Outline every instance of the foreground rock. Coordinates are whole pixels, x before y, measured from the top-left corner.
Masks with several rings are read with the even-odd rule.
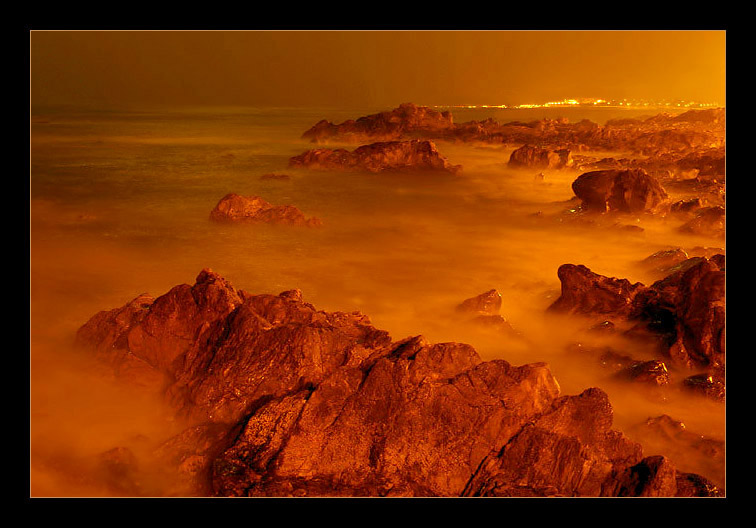
[[[230,193],[222,198],[210,213],[210,220],[221,222],[258,223],[265,223],[309,227],[317,227],[322,225],[322,221],[314,217],[308,218],[297,207],[290,205],[273,205],[258,196],[242,196],[235,193]]]
[[[509,167],[520,168],[559,169],[573,166],[573,161],[569,149],[552,150],[526,145],[512,152],[508,163]]]
[[[408,141],[381,142],[362,146],[350,152],[344,149],[315,149],[291,158],[289,164],[292,167],[332,170],[347,170],[376,172],[435,171],[457,173],[462,167],[458,165],[453,165],[443,156],[438,151],[435,144],[430,141],[412,140]]]
[[[600,212],[620,212],[631,213],[654,212],[668,204],[669,196],[659,182],[642,169],[632,169],[628,170],[603,170],[589,172],[581,175],[573,182],[572,187],[575,194],[582,202],[584,209]]]
[[[561,395],[558,384],[544,363],[516,367],[503,360],[482,361],[472,346],[458,343],[431,344],[419,336],[395,342],[360,313],[322,312],[305,302],[297,289],[274,295],[253,295],[237,289],[211,270],[202,270],[194,285],[179,285],[157,298],[141,296],[123,308],[97,314],[77,333],[77,342],[117,367],[129,358],[161,374],[162,389],[180,414],[190,420],[190,428],[166,444],[161,452],[193,493],[238,496],[348,496],[562,495],[567,496],[676,495],[680,489],[673,484],[685,476],[665,462],[661,468],[643,455],[640,446],[612,429],[612,409],[605,392],[592,388],[576,396]]]
[[[629,335],[649,335],[656,340],[662,354],[678,366],[694,369],[723,367],[725,363],[725,263],[723,254],[710,258],[694,257],[675,266],[676,271],[647,287],[640,283],[631,284],[628,280],[602,276],[594,273],[584,266],[565,264],[557,271],[563,287],[561,295],[548,310],[564,313],[601,316],[611,315],[635,324]]]

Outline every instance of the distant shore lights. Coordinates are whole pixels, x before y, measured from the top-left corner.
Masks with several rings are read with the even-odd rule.
[[[625,99],[619,100],[587,98],[580,99],[565,99],[558,101],[551,101],[543,103],[529,103],[514,105],[491,105],[487,104],[473,105],[435,105],[436,108],[460,108],[475,109],[479,108],[518,109],[547,108],[562,107],[608,107],[631,108],[709,108],[721,107],[718,103],[714,102],[704,103],[679,100],[672,101],[632,100]]]

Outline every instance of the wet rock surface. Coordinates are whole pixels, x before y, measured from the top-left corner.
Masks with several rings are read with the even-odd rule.
[[[297,207],[290,205],[273,205],[258,196],[242,196],[235,193],[229,193],[220,200],[210,214],[210,219],[217,222],[254,223],[263,223],[307,227],[317,227],[322,225],[322,220],[314,217],[308,218]]]
[[[569,149],[550,150],[529,145],[524,146],[512,152],[508,163],[509,167],[520,168],[559,169],[573,166],[573,161]]]
[[[673,267],[669,275],[649,286],[611,277],[602,276],[581,265],[566,264],[559,267],[558,273],[562,286],[561,295],[548,309],[554,313],[611,316],[635,324],[625,334],[635,337],[648,336],[656,342],[660,354],[676,366],[692,369],[724,367],[725,361],[725,271],[719,266],[724,266],[724,255],[710,258],[696,257],[688,259]]]
[[[677,495],[674,483],[682,476],[669,463],[649,463],[639,445],[612,428],[613,411],[605,393],[595,387],[575,396],[562,395],[548,367],[540,362],[516,367],[503,360],[483,361],[471,346],[460,343],[429,343],[421,335],[395,342],[360,313],[324,312],[305,302],[297,289],[277,295],[253,295],[237,289],[212,270],[202,270],[194,285],[179,285],[157,298],[141,296],[123,308],[97,314],[78,332],[78,344],[117,367],[129,355],[162,374],[161,389],[178,413],[191,424],[184,432],[163,445],[162,456],[179,476],[181,493],[239,496],[451,496],[459,495],[516,496]],[[698,481],[688,479],[690,493]]]
[[[629,170],[610,170],[594,171],[582,174],[572,183],[572,188],[576,196],[582,201],[583,207],[589,210],[599,212],[623,212],[628,213],[653,212],[668,204],[668,195],[657,179],[651,176],[644,169],[631,169]]]
[[[342,170],[365,171],[376,173],[384,172],[431,171],[451,173],[455,173],[461,170],[461,166],[451,164],[438,150],[434,142],[425,140],[410,140],[373,143],[359,147],[352,151],[344,149],[315,149],[291,158],[289,162],[289,167],[329,170]]]

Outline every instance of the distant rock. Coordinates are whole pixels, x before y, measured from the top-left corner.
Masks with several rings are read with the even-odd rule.
[[[350,152],[344,149],[315,149],[291,158],[289,163],[290,167],[332,170],[345,170],[377,172],[384,172],[429,171],[455,173],[462,169],[460,165],[453,165],[443,156],[439,152],[433,141],[411,140],[404,141],[380,142],[362,146]]]
[[[508,163],[509,167],[522,168],[551,169],[560,169],[573,166],[573,161],[569,149],[551,150],[528,145],[525,145],[512,152]]]
[[[594,171],[582,174],[572,183],[572,189],[587,210],[601,212],[620,212],[631,213],[654,212],[668,203],[668,195],[659,182],[642,169],[630,169],[628,170],[608,170]]]
[[[275,206],[269,203],[259,196],[242,196],[231,192],[222,198],[210,213],[210,220],[221,222],[258,223],[265,223],[309,227],[317,227],[322,225],[322,221],[317,218],[307,218],[297,207],[290,205]]]
[[[192,423],[185,431],[164,443],[154,455],[175,471],[178,483],[173,493],[230,496],[607,496],[641,494],[676,495],[676,488],[655,486],[660,477],[648,478],[633,469],[645,464],[640,446],[611,428],[613,411],[605,392],[593,387],[576,396],[561,396],[558,384],[544,363],[514,366],[503,360],[483,361],[471,346],[460,343],[430,343],[419,335],[396,342],[360,313],[324,312],[305,302],[297,289],[274,295],[253,295],[238,289],[208,268],[198,275],[195,285],[179,285],[155,299],[142,296],[125,307],[95,315],[78,333],[77,344],[117,363],[130,354],[165,376],[161,389],[179,414]],[[678,478],[673,466],[665,464],[663,478]]]
[[[418,106],[412,103],[405,103],[392,110],[370,115],[354,120],[348,120],[340,124],[334,124],[326,120],[322,120],[305,132],[302,137],[313,142],[324,142],[332,140],[357,142],[372,141],[389,141],[403,139],[414,136],[425,137],[441,135],[453,127],[453,118],[449,112],[439,112],[426,106]]]

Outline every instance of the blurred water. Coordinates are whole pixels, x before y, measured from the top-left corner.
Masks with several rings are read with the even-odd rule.
[[[49,375],[58,369],[76,329],[98,311],[118,307],[145,291],[158,296],[179,283],[192,283],[201,269],[209,267],[250,293],[274,293],[300,287],[306,300],[322,310],[361,311],[397,339],[422,333],[432,341],[465,341],[474,345],[484,359],[503,358],[515,364],[548,360],[566,395],[597,385],[608,391],[615,406],[618,427],[664,412],[724,439],[724,407],[695,400],[661,404],[633,396],[562,352],[579,328],[572,322],[559,326],[543,319],[543,311],[559,294],[558,266],[564,263],[585,264],[595,272],[649,284],[654,278],[637,267],[637,261],[667,246],[720,246],[722,241],[679,235],[672,219],[624,218],[625,223],[644,226],[641,236],[617,230],[568,227],[553,217],[568,208],[575,171],[547,171],[543,181],[536,180],[534,171],[512,171],[505,166],[512,148],[436,142],[441,153],[464,170],[458,175],[409,175],[289,170],[287,159],[315,146],[301,139],[302,132],[324,117],[336,123],[383,109],[280,109],[228,108],[118,112],[48,111],[32,115],[31,122],[30,233],[30,317],[32,373],[32,424],[41,439],[56,426],[52,416],[72,416],[63,399],[50,396]],[[325,222],[321,229],[255,225],[235,226],[209,222],[208,215],[219,199],[229,192],[261,196],[273,204],[292,204]],[[502,314],[531,340],[527,345],[465,327],[454,319],[453,309],[460,301],[495,287],[503,294]],[[492,112],[499,121],[536,119],[545,115],[532,110],[507,120],[501,110]],[[476,113],[454,110],[455,122],[487,117]],[[259,176],[271,172],[290,175],[290,180],[262,180]],[[607,109],[603,120],[618,116],[617,110]],[[583,118],[572,110],[571,122]],[[593,108],[590,119],[601,121]],[[71,382],[60,386],[73,391]]]

